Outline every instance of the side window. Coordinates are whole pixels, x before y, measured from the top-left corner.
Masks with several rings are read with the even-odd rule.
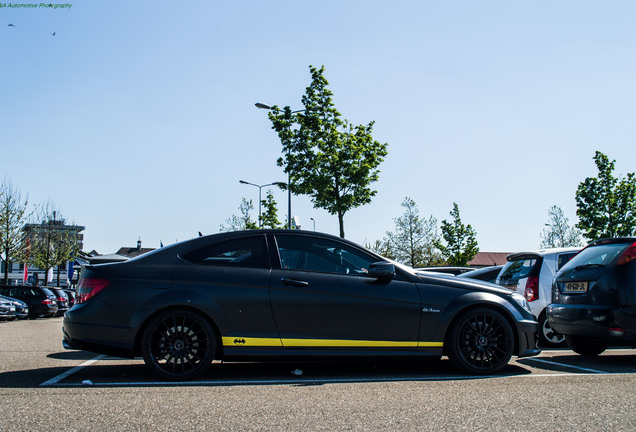
[[[578,252],[571,252],[573,253],[568,253],[562,254],[558,256],[557,271],[573,258]]]
[[[231,240],[213,244],[189,253],[182,257],[187,261],[196,264],[211,266],[266,268],[270,267],[264,235]]]
[[[333,273],[359,275],[367,274],[370,264],[376,261],[375,258],[347,245],[327,239],[289,235],[280,235],[276,237],[281,264],[281,268],[287,269]]]

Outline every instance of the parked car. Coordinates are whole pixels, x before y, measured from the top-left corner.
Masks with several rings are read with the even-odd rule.
[[[15,308],[15,317],[19,319],[24,319],[28,318],[29,310],[28,305],[24,302],[18,299],[13,298],[4,296],[0,296],[0,301],[7,301],[13,304]]]
[[[34,319],[41,316],[48,317],[54,316],[57,312],[58,308],[57,304],[54,299],[54,295],[47,289],[39,286],[0,286],[0,295],[16,298],[25,302],[29,308],[29,318]]]
[[[76,294],[75,290],[66,288],[68,289],[64,289],[69,298],[69,306],[71,307],[75,304]]]
[[[13,320],[16,318],[15,311],[15,306],[9,300],[0,299],[0,321]]]
[[[476,279],[489,282],[494,284],[500,272],[504,265],[495,265],[497,266],[492,266],[475,269],[467,272],[462,273],[457,275],[457,277]]]
[[[58,306],[58,311],[56,316],[60,316],[64,315],[64,313],[70,309],[70,304],[69,297],[65,290],[61,288],[56,287],[48,288],[54,295]]]
[[[85,266],[79,283],[77,303],[64,316],[63,331],[65,347],[125,357],[142,356],[148,367],[163,378],[180,380],[189,379],[206,372],[213,359],[242,360],[406,357],[418,356],[436,359],[446,353],[454,366],[467,373],[484,374],[495,373],[505,366],[513,354],[521,357],[539,354],[535,339],[538,326],[522,296],[488,283],[433,274],[419,275],[411,269],[388,261],[356,244],[330,235],[297,230],[259,230],[216,234],[164,247],[125,262]]]
[[[549,249],[532,252],[523,252],[507,255],[507,262],[499,274],[496,283],[524,295],[529,304],[530,309],[538,321],[540,326],[539,338],[541,346],[553,348],[565,346],[565,339],[563,335],[559,334],[552,329],[546,315],[546,309],[552,298],[552,283],[557,271],[579,252],[580,248],[561,248],[557,249]]]
[[[636,346],[636,237],[597,240],[590,244],[562,268],[555,278],[552,303],[548,308],[548,317],[553,328],[563,334],[570,349],[579,354],[586,355],[599,355],[610,345],[619,345]]]

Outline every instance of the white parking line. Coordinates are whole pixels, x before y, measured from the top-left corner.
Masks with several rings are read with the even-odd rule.
[[[40,386],[48,386],[57,384],[60,381],[64,379],[83,368],[92,364],[106,357],[105,355],[99,355],[85,362],[45,382],[40,384]]]
[[[545,360],[540,358],[526,358],[523,360],[527,360],[534,361],[549,364],[562,367],[575,369],[587,372],[599,374],[606,374],[610,372],[608,372],[577,366]]]

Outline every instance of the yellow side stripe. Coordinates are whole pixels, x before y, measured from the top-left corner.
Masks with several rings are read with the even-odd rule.
[[[429,347],[443,347],[443,342],[391,341],[355,340],[310,339],[289,339],[269,338],[239,337],[230,337],[226,336],[222,338],[223,346],[230,347],[236,347],[240,346],[249,347],[293,347],[297,348],[306,347],[365,347],[369,348],[378,347],[400,347],[404,348]]]

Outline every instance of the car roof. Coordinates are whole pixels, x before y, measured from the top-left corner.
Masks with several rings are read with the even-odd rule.
[[[554,254],[573,252],[579,252],[583,247],[570,247],[568,248],[552,248],[533,251],[518,252],[510,254],[506,257],[507,261],[513,261],[523,259],[529,259],[543,257]]]

